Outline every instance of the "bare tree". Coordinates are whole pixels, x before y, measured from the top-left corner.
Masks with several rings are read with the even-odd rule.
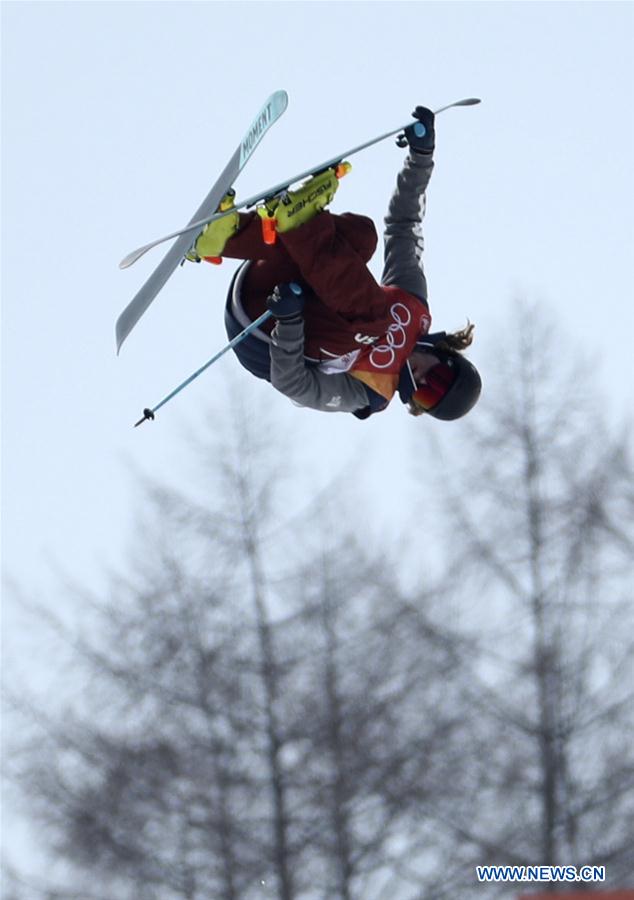
[[[54,617],[38,612],[67,642],[71,640],[78,665],[74,678],[91,686],[90,695],[75,697],[71,711],[47,713],[32,704],[33,742],[16,752],[14,767],[48,833],[55,854],[67,861],[78,878],[82,872],[105,879],[110,896],[207,898],[212,896],[229,900],[259,895],[265,883],[277,880],[276,896],[289,900],[294,896],[288,828],[286,773],[282,771],[279,693],[283,688],[268,611],[266,575],[260,569],[260,548],[255,513],[266,523],[266,484],[257,498],[250,495],[248,446],[219,474],[232,477],[215,509],[187,502],[169,491],[154,488],[150,520],[142,526],[134,576],[113,582],[107,599],[91,598],[82,588],[80,601],[89,611],[86,633],[72,638]],[[219,455],[214,462],[220,468],[225,457]]]
[[[462,760],[469,779],[457,796],[449,791],[436,812],[457,837],[468,870],[477,862],[533,864],[606,864],[609,881],[621,885],[634,879],[630,841],[634,828],[633,678],[634,612],[631,590],[633,483],[626,433],[612,437],[587,371],[568,365],[565,337],[547,321],[543,310],[523,306],[494,349],[500,370],[459,446],[459,453],[446,453],[442,463],[440,502],[448,527],[446,546],[453,551],[452,567],[462,581],[457,597],[465,627],[463,633],[477,649],[465,668],[465,691],[478,715],[473,721],[473,741]]]
[[[80,587],[78,598],[88,613],[85,630],[73,636],[51,614],[38,613],[70,645],[76,661],[75,682],[87,686],[62,714],[32,706],[33,740],[17,753],[14,766],[56,856],[68,863],[70,883],[87,891],[97,877],[111,898],[146,897],[237,900],[266,896],[289,900],[300,897],[369,898],[368,878],[389,864],[389,844],[398,833],[402,796],[425,769],[432,772],[440,731],[426,700],[446,650],[430,641],[422,665],[419,648],[404,655],[407,604],[385,557],[369,557],[347,530],[306,515],[285,525],[273,498],[282,478],[251,415],[238,415],[236,432],[213,450],[206,441],[204,451],[215,473],[210,486],[216,501],[184,499],[168,489],[153,486],[132,575],[113,581],[107,598],[96,598]],[[414,723],[399,727],[399,716],[411,716],[414,691],[420,699]],[[416,763],[411,764],[411,740],[417,741]]]
[[[403,591],[396,569],[379,553],[369,556],[353,531],[343,535],[333,528],[334,512],[323,529],[313,529],[321,541],[313,556],[307,553],[301,592],[295,592],[295,602],[300,604],[302,626],[310,633],[311,654],[300,671],[301,684],[296,684],[297,712],[292,730],[302,762],[304,801],[312,811],[309,864],[321,898],[345,900],[411,896],[413,879],[401,864],[400,847],[411,828],[412,814],[425,819],[427,799],[446,789],[445,760],[456,755],[464,733],[465,711],[460,705],[455,665],[461,641],[446,629],[439,629],[427,616],[438,587],[428,579],[428,592],[420,593],[413,604]],[[439,879],[439,869],[433,864],[429,880]],[[326,503],[319,503],[321,521],[327,515]]]
[[[308,509],[288,511],[288,441],[282,454],[248,410],[234,419],[235,431],[221,442],[202,439],[207,485],[194,499],[151,485],[132,574],[114,580],[105,598],[79,589],[86,627],[73,635],[49,614],[39,613],[71,648],[78,692],[62,711],[26,703],[33,727],[11,763],[54,858],[65,863],[62,896],[100,899],[223,900],[428,900],[496,896],[496,890],[474,884],[476,863],[604,863],[613,884],[632,878],[627,839],[634,829],[632,738],[632,608],[626,573],[631,563],[632,482],[624,437],[611,437],[578,374],[567,378],[556,369],[564,351],[561,337],[554,348],[536,326],[540,314],[518,320],[519,346],[498,348],[504,376],[456,441],[425,455],[440,458],[438,509],[431,511],[428,483],[420,521],[426,539],[394,561],[346,524],[344,485],[329,487],[337,503],[313,497]],[[53,879],[24,897],[54,897]],[[431,540],[444,522],[445,540]]]

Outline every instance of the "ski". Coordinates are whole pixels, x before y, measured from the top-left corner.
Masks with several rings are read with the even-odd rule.
[[[192,217],[190,226],[172,236],[179,238],[118,318],[116,325],[117,354],[123,343],[141,317],[179,265],[191,244],[191,232],[198,229],[198,221],[208,222],[218,208],[220,202],[231,187],[267,131],[281,116],[288,106],[288,94],[284,91],[277,91],[270,96],[256,116],[219,177],[202,203]]]
[[[119,264],[120,269],[127,268],[135,263],[147,252],[162,243],[177,237],[182,237],[202,229],[206,224],[221,218],[238,210],[253,206],[259,202],[273,197],[287,190],[293,184],[319,172],[335,166],[351,156],[398,133],[403,131],[413,123],[411,118],[407,123],[367,141],[297,175],[234,205],[230,211],[203,215],[196,221],[191,221],[187,226],[149,243],[128,254]],[[435,111],[435,116],[449,108],[476,105],[482,101],[475,98],[468,98],[451,103]]]

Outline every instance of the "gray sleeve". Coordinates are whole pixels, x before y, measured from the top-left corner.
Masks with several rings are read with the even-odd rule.
[[[369,402],[368,395],[362,382],[344,373],[326,374],[313,367],[307,367],[304,358],[304,329],[303,320],[292,322],[278,321],[271,334],[270,352],[271,366],[271,383],[276,389],[299,405],[322,411],[345,412],[352,412],[366,407]]]
[[[394,285],[427,301],[427,286],[422,263],[423,244],[422,225],[426,203],[425,194],[433,169],[434,164],[431,157],[412,153],[408,153],[402,169],[397,178],[397,185],[391,199],[385,220],[384,243],[384,268],[381,281],[384,286]]]

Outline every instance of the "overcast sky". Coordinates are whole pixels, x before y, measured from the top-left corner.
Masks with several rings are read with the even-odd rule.
[[[430,426],[410,419],[399,403],[365,424],[350,416],[295,410],[271,388],[252,379],[229,354],[148,424],[132,429],[144,406],[153,405],[225,342],[221,310],[234,263],[179,269],[116,358],[114,321],[162,255],[157,249],[124,273],[118,261],[132,248],[185,223],[202,199],[267,95],[282,87],[290,93],[289,109],[261,145],[237,185],[243,197],[403,122],[417,102],[436,107],[466,96],[481,96],[480,107],[450,110],[437,119],[437,165],[428,196],[426,264],[434,328],[459,328],[469,316],[479,330],[472,356],[487,372],[482,350],[517,295],[531,296],[552,309],[562,329],[585,356],[617,417],[631,400],[633,301],[633,5],[602,3],[3,3],[3,228],[2,261],[4,570],[45,586],[50,559],[93,579],[105,560],[118,560],[134,516],[131,469],[188,484],[183,433],[211,403],[222,407],[228,373],[272,411],[286,416],[322,457],[315,474],[355,452],[359,439],[376,447],[377,465],[387,463],[410,429]],[[380,223],[403,154],[390,140],[357,156],[332,208],[367,213]],[[379,275],[382,257],[377,251],[372,268]]]
[[[408,417],[400,403],[364,424],[350,416],[294,410],[286,399],[248,376],[230,354],[141,429],[131,428],[144,406],[153,405],[225,343],[222,306],[234,265],[190,266],[177,272],[116,357],[114,321],[162,256],[157,249],[124,273],[117,263],[130,250],[185,223],[202,200],[265,98],[277,88],[289,91],[289,109],[265,139],[237,184],[239,197],[249,195],[401,123],[418,103],[437,107],[469,95],[483,98],[480,107],[447,111],[437,122],[437,165],[429,192],[425,256],[434,329],[461,327],[469,316],[479,335],[471,357],[487,372],[483,348],[518,295],[530,296],[552,309],[560,328],[596,372],[598,387],[609,394],[609,413],[620,420],[631,400],[633,305],[633,5],[629,3],[448,3],[257,3],[3,2],[2,327],[3,353],[3,570],[32,588],[51,588],[53,561],[88,582],[100,582],[105,564],[119,562],[134,523],[137,502],[131,468],[196,491],[186,456],[186,431],[212,403],[222,411],[228,374],[303,437],[316,479],[323,482],[339,461],[374,446],[373,466],[385,473],[413,430],[431,425]],[[403,155],[390,140],[356,157],[332,208],[363,212],[380,223]],[[399,517],[403,499],[392,493],[380,509],[384,518]],[[382,259],[378,252],[371,266],[378,277]]]

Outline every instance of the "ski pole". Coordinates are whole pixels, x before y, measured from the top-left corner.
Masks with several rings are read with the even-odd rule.
[[[134,427],[138,426],[147,420],[154,420],[157,411],[192,382],[208,368],[228,351],[236,346],[268,319],[272,315],[271,311],[267,310],[251,323],[242,331],[237,335],[222,349],[152,408],[145,408],[143,411],[143,417],[135,423]]]

